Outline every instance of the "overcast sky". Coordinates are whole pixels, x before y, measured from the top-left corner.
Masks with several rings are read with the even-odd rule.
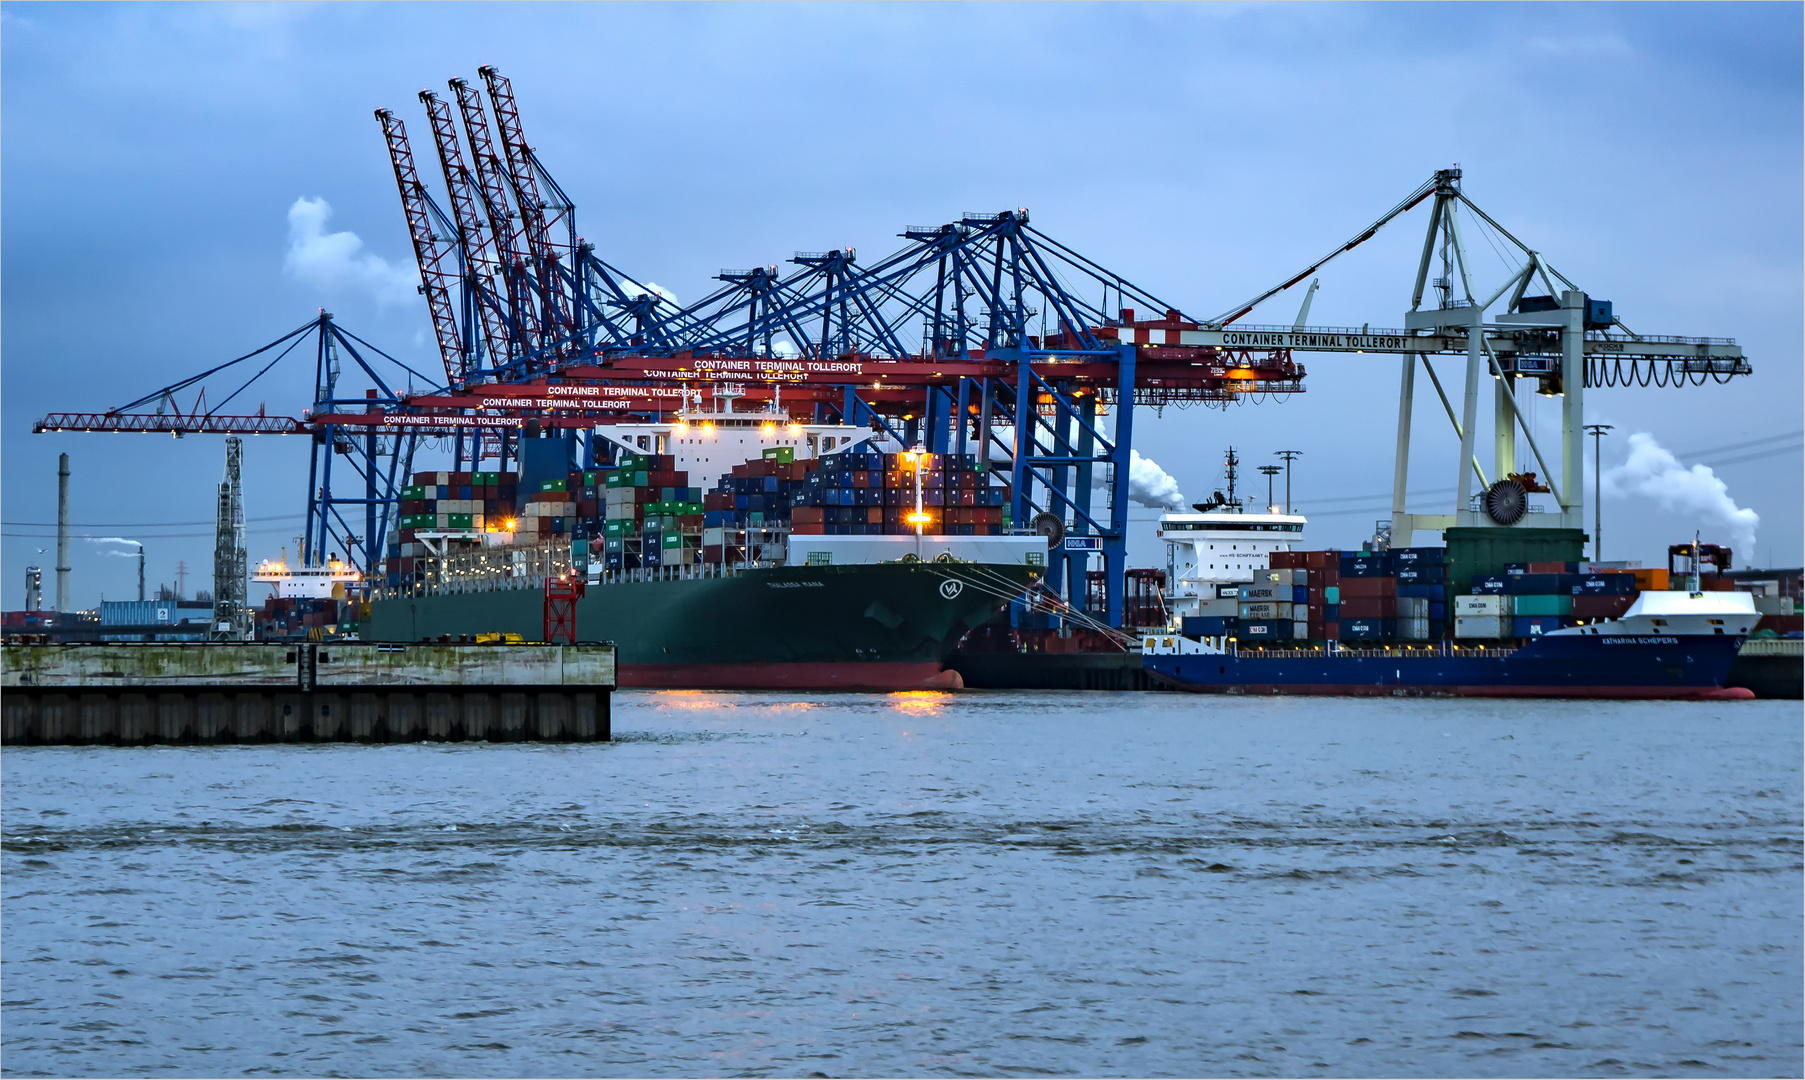
[[[419,91],[492,62],[513,80],[529,142],[576,202],[582,232],[610,262],[693,300],[722,267],[781,262],[798,250],[894,251],[903,227],[1026,205],[1040,229],[1196,314],[1212,315],[1280,280],[1347,238],[1441,167],[1459,163],[1468,195],[1639,332],[1737,338],[1757,373],[1728,387],[1596,390],[1589,418],[1617,426],[1606,443],[1605,556],[1661,563],[1667,544],[1702,535],[1725,542],[1760,518],[1738,564],[1801,564],[1801,5],[616,5],[74,5],[0,4],[0,387],[4,412],[0,604],[20,607],[24,566],[52,567],[56,454],[71,455],[74,532],[145,540],[152,584],[188,565],[190,590],[210,579],[212,496],[224,459],[220,438],[30,434],[45,412],[105,409],[267,342],[327,308],[359,335],[428,370],[436,364],[393,179],[372,109],[394,107],[425,149]],[[1293,492],[1318,546],[1357,546],[1387,509],[1397,390],[1395,357],[1308,356],[1308,392],[1287,402],[1139,415],[1136,444],[1197,499],[1220,484],[1221,447],[1237,445],[1251,467],[1298,448]],[[1420,210],[1324,273],[1311,323],[1401,326],[1424,224]],[[247,442],[252,559],[273,556],[300,528],[309,447],[297,438]],[[1413,457],[1415,510],[1446,512],[1457,470],[1452,432],[1424,424]],[[75,605],[135,595],[135,562],[83,540],[73,544]],[[311,371],[297,364],[245,403],[294,416],[308,404]],[[1260,323],[1293,320],[1296,289],[1255,314]],[[1534,415],[1539,443],[1555,443],[1559,414],[1546,403]],[[1140,523],[1132,561],[1164,562]],[[289,259],[295,238],[315,240],[312,259]]]

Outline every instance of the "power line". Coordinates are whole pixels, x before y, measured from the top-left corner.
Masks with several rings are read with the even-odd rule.
[[[1709,454],[1740,450],[1775,442],[1796,440],[1805,437],[1805,429],[1778,435],[1773,435],[1746,441],[1686,452],[1675,456],[1684,457],[1698,457]]]
[[[167,533],[145,537],[149,540],[155,540],[208,537],[215,537],[214,531],[183,533]],[[56,534],[40,534],[5,532],[0,532],[0,537],[31,539],[56,539]],[[93,534],[70,534],[70,539],[91,540],[109,540],[118,538]],[[258,535],[286,532],[286,528],[279,526],[268,528],[247,530]]]
[[[154,523],[70,523],[70,527],[76,528],[135,529],[204,526],[212,526],[216,522],[209,520]],[[53,528],[59,525],[55,522],[28,522],[8,521],[0,522],[0,526],[19,528],[30,528],[34,527]],[[252,522],[289,521],[302,519],[305,514],[289,514],[247,518]]]

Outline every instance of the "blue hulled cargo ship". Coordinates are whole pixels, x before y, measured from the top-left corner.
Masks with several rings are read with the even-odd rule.
[[[1643,591],[1621,618],[1551,631],[1513,648],[1490,643],[1473,648],[1452,640],[1354,648],[1335,643],[1285,648],[1247,647],[1233,638],[1149,637],[1144,640],[1144,664],[1150,677],[1159,684],[1186,691],[1247,694],[1685,699],[1744,699],[1754,697],[1747,689],[1725,686],[1739,648],[1760,617],[1747,593]]]

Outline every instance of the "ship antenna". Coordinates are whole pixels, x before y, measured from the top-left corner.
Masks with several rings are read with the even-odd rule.
[[[1227,449],[1225,462],[1228,493],[1227,507],[1237,512],[1240,508],[1240,503],[1236,496],[1236,486],[1238,475],[1237,469],[1239,462],[1235,448],[1231,446]]]

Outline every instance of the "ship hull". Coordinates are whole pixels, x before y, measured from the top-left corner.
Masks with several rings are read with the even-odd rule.
[[[616,643],[621,687],[721,689],[904,690],[959,688],[961,679],[945,665],[957,641],[970,630],[1001,618],[1009,600],[1038,577],[1037,569],[997,564],[888,563],[871,565],[767,568],[724,576],[610,583],[591,586],[576,607],[576,638]],[[374,601],[364,637],[379,641],[415,641],[489,633],[514,633],[538,641],[544,634],[544,593],[525,589],[402,597]]]
[[[1274,656],[1255,651],[1232,654],[1148,655],[1144,661],[1150,677],[1166,687],[1204,693],[1358,696],[1413,696],[1699,700],[1752,699],[1750,690],[1725,685],[1742,638],[1695,635],[1598,637],[1562,635],[1540,638],[1505,656],[1385,654],[1376,656],[1329,654]]]

